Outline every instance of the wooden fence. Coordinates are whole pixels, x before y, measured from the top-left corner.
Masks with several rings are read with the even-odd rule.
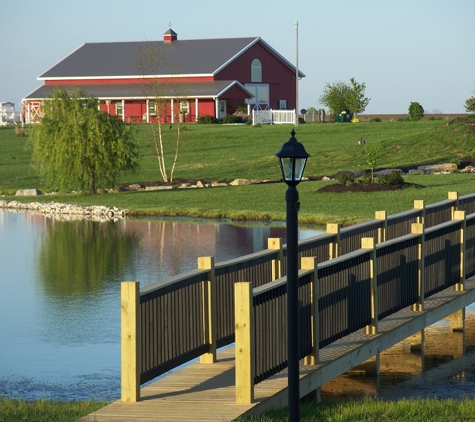
[[[363,327],[368,327],[369,332],[377,331],[377,321],[409,305],[422,310],[424,298],[452,285],[462,288],[465,276],[475,275],[475,215],[464,216],[475,212],[475,194],[460,197],[452,192],[445,201],[426,206],[423,201],[415,201],[414,209],[389,216],[383,211],[376,212],[374,220],[344,228],[329,223],[327,233],[299,242],[299,253],[302,263],[299,277],[301,357],[310,362],[317,362],[319,349]],[[121,307],[122,311],[122,401],[136,401],[140,399],[140,385],[199,356],[202,363],[214,363],[217,348],[237,341],[236,365],[237,369],[236,390],[238,403],[252,401],[253,385],[286,368],[286,336],[285,317],[286,287],[286,249],[280,239],[269,239],[269,249],[235,259],[215,264],[213,257],[200,257],[197,269],[171,278],[165,282],[140,288],[138,282],[122,282]]]

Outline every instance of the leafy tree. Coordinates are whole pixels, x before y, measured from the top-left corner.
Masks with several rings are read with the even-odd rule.
[[[353,112],[354,116],[365,111],[365,109],[369,103],[370,99],[364,96],[366,87],[365,83],[358,83],[354,78],[350,78],[351,89],[350,89],[347,100],[347,108]]]
[[[307,114],[310,115],[314,114],[318,114],[318,110],[314,107],[312,106],[307,109]]]
[[[97,185],[106,188],[114,187],[121,171],[134,170],[138,167],[138,148],[130,127],[117,118],[99,110],[99,103],[96,98],[87,96],[82,90],[76,88],[71,97],[63,87],[55,88],[52,98],[45,101],[42,111],[43,116],[39,125],[32,132],[33,162],[43,181],[49,187],[57,188],[62,191],[75,190],[88,190],[91,195],[95,193]]]
[[[465,103],[465,108],[467,112],[471,112],[475,113],[475,97],[470,97],[472,98],[467,99]]]
[[[366,159],[367,163],[371,170],[371,183],[374,183],[374,169],[375,169],[377,165],[377,161],[379,160],[380,156],[380,150],[376,147],[372,146],[374,147],[368,147],[366,150]]]
[[[323,94],[319,97],[319,102],[327,107],[335,119],[341,111],[347,109],[347,100],[349,93],[350,89],[349,85],[344,82],[339,81],[332,84],[328,83],[327,82],[323,90]]]
[[[409,116],[410,120],[415,121],[421,120],[424,116],[424,108],[417,102],[411,102],[409,108],[408,113],[409,111]]]
[[[364,96],[366,86],[365,83],[358,83],[354,78],[350,78],[350,84],[340,81],[332,84],[326,83],[322,94],[319,99],[320,103],[326,106],[334,117],[335,119],[342,110],[350,110],[355,115],[364,111],[371,99]]]

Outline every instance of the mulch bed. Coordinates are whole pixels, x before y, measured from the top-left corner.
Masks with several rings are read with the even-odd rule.
[[[400,190],[410,188],[423,188],[423,186],[418,184],[408,183],[401,184],[395,185],[387,185],[375,183],[360,183],[354,184],[347,186],[343,184],[338,183],[325,186],[321,188],[316,191],[318,193],[333,193],[356,192],[366,192],[389,191]]]

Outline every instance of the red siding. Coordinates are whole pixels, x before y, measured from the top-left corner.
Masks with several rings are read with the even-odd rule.
[[[262,83],[270,85],[270,107],[276,109],[279,100],[287,100],[289,109],[295,109],[296,86],[295,81],[295,72],[287,66],[275,56],[260,43],[257,43],[249,49],[216,75],[215,80],[221,80],[234,79],[239,80],[242,84],[251,83],[251,64],[254,59],[260,59],[262,66]]]
[[[201,100],[199,101],[198,114],[200,116],[208,115],[216,117],[215,116],[215,103],[214,101],[210,99],[211,100]]]

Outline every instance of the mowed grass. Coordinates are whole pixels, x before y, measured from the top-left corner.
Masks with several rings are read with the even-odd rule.
[[[297,139],[303,143],[310,155],[305,175],[311,178],[325,175],[330,176],[341,170],[367,170],[365,147],[376,145],[381,151],[378,168],[406,168],[428,163],[457,162],[466,156],[475,156],[475,135],[465,124],[444,120],[425,120],[417,122],[404,121],[349,124],[302,124],[295,128]],[[289,137],[293,126],[281,125],[255,127],[244,125],[185,125],[182,134],[175,178],[209,181],[243,178],[262,181],[279,181],[280,173],[275,154]],[[180,189],[146,192],[124,192],[116,194],[86,195],[63,195],[20,198],[14,199],[24,201],[34,200],[66,202],[84,205],[105,205],[128,209],[131,215],[155,215],[227,218],[238,220],[283,220],[285,216],[285,183],[267,183],[247,186],[200,189]],[[473,192],[475,176],[467,173],[435,176],[407,176],[405,181],[423,185],[424,189],[409,189],[393,192],[331,194],[315,193],[319,188],[334,181],[307,181],[299,185],[301,208],[299,218],[301,222],[322,224],[336,222],[346,225],[373,218],[375,211],[386,210],[390,214],[412,208],[414,200],[425,200],[427,204],[446,199],[448,191],[457,191],[461,195]],[[30,153],[27,147],[29,137],[17,138],[12,127],[0,128],[0,192],[12,194],[18,189],[37,188],[46,191],[30,164]],[[138,173],[122,174],[120,184],[161,180],[149,125],[138,125],[134,127],[140,147],[143,165]],[[176,133],[176,127],[165,126],[164,133],[166,146],[170,153],[167,157],[167,167],[171,169],[171,159]],[[366,140],[365,146],[356,146],[360,137]],[[26,128],[27,136],[32,129]]]
[[[98,401],[62,402],[58,402],[46,400],[39,400],[28,402],[23,400],[9,399],[0,399],[0,422],[75,422],[80,418],[89,414],[103,407],[107,403]]]
[[[305,403],[301,405],[300,422],[348,422],[371,421],[424,422],[475,421],[475,401],[468,398],[461,400],[446,399],[442,400],[430,399],[404,399],[397,401],[385,401],[369,398],[360,401],[338,402]],[[267,422],[287,422],[287,410],[269,412],[265,416],[246,419],[238,419],[238,421]]]

